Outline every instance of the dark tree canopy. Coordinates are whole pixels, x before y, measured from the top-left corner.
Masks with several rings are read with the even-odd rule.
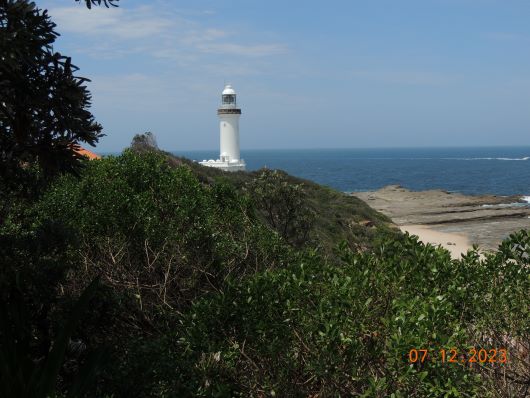
[[[146,132],[142,134],[136,134],[133,139],[131,143],[131,148],[138,151],[147,150],[159,150],[155,136],[152,132]]]
[[[100,6],[103,5],[108,8],[110,6],[117,7],[118,5],[119,0],[74,0],[77,2],[84,1],[89,9],[94,5]]]
[[[80,157],[75,151],[76,145],[83,143],[94,146],[102,135],[102,127],[94,119],[93,115],[89,112],[91,96],[85,84],[89,80],[73,74],[79,69],[73,65],[70,58],[53,51],[53,44],[59,34],[55,32],[55,25],[45,11],[38,9],[33,2],[25,0],[0,0],[0,177],[8,180],[23,168],[33,165],[37,166],[45,174],[52,174],[62,171],[75,171],[79,165]]]

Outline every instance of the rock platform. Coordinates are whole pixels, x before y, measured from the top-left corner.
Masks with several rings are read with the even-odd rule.
[[[354,192],[353,195],[359,198],[375,209],[390,217],[400,227],[414,225],[423,226],[439,232],[465,235],[470,243],[478,245],[485,250],[492,250],[497,248],[500,242],[512,233],[522,229],[530,229],[530,205],[523,202],[522,196],[466,195],[439,190],[413,191],[397,185],[391,185],[376,191],[362,192]]]

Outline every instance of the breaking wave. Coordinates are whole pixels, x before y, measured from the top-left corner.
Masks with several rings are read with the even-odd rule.
[[[530,207],[530,196],[523,196],[520,198],[521,202],[508,203],[494,204],[485,204],[480,207],[487,208],[495,208],[516,207]]]
[[[355,159],[370,160],[452,160],[469,161],[486,160],[509,161],[526,161],[530,160],[530,155],[525,157],[518,158],[498,157],[366,157],[368,158],[361,157]]]
[[[511,161],[525,161],[530,160],[530,156],[526,156],[528,157],[516,158],[496,157],[486,157],[466,158],[446,158],[444,159],[453,160],[470,160],[468,161],[475,160],[490,160]]]

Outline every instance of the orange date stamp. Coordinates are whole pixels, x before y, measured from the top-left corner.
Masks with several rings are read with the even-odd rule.
[[[434,361],[451,364],[467,364],[471,365],[475,363],[480,364],[506,364],[508,361],[508,353],[506,349],[502,348],[498,349],[494,348],[489,349],[472,347],[466,350],[460,350],[456,348],[435,350],[429,349],[411,349],[408,353],[407,359],[410,364],[423,363],[429,361]]]

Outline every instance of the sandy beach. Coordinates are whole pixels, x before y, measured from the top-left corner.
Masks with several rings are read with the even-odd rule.
[[[423,225],[403,225],[399,227],[403,232],[407,232],[412,235],[417,235],[422,242],[432,244],[436,246],[440,245],[449,251],[453,258],[460,258],[462,254],[465,254],[472,246],[468,237],[464,234],[441,232]]]
[[[416,235],[425,243],[440,245],[449,250],[454,258],[458,258],[474,245],[478,245],[481,251],[491,251],[496,249],[500,243],[512,233],[522,229],[530,229],[530,208],[526,206],[521,196],[514,196],[506,197],[490,195],[473,196],[447,192],[442,190],[412,191],[397,185],[391,185],[376,191],[356,192],[351,194],[363,200],[375,209],[390,217],[401,230]]]

